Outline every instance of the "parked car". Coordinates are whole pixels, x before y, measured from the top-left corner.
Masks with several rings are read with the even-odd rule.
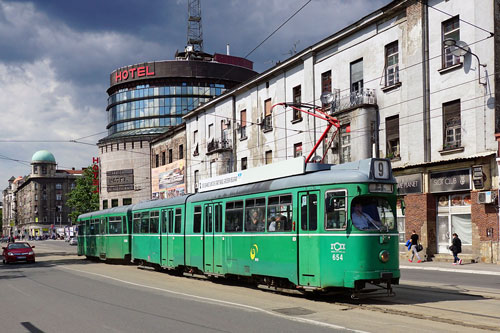
[[[33,248],[36,246],[32,246],[26,242],[16,242],[14,243],[9,243],[6,247],[2,247],[3,251],[3,263],[5,264],[17,262],[30,262],[35,263],[35,254]]]
[[[71,237],[71,239],[69,241],[69,245],[77,245],[78,243],[77,238],[75,237]]]

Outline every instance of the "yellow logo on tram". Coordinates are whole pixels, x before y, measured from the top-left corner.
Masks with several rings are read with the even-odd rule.
[[[251,260],[254,260],[258,252],[258,248],[257,244],[253,244],[250,250],[250,256]]]

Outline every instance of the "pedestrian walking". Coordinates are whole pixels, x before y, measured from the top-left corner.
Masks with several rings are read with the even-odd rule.
[[[461,243],[461,241],[456,233],[453,233],[452,245],[448,248],[452,251],[454,259],[453,265],[458,265],[456,264],[462,265],[462,259],[460,259],[458,258],[458,254],[462,252]]]
[[[413,262],[413,261],[416,255],[417,259],[417,263],[421,263],[421,259],[418,253],[418,251],[417,249],[419,237],[415,230],[413,230],[410,238],[411,242],[411,247],[412,255],[410,260],[409,258],[409,262]]]

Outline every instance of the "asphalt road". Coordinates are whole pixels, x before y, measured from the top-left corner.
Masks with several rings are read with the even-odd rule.
[[[379,332],[467,332],[496,331],[500,326],[500,295],[491,292],[498,289],[499,276],[494,276],[404,269],[400,287],[395,285],[396,297],[370,298],[354,301],[345,295],[314,297],[289,292],[284,294],[226,282],[174,276],[166,273],[140,269],[131,265],[112,265],[91,261],[75,256],[76,248],[63,241],[33,242],[37,255],[37,264],[4,265],[0,267],[0,331],[5,332],[200,332],[220,331],[225,332],[313,332],[336,331]]]

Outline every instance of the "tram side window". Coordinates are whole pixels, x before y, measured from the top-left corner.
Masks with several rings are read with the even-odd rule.
[[[340,229],[345,229],[347,225],[346,220],[346,191],[342,190],[343,191],[330,191],[326,192],[325,199],[325,230]]]
[[[153,211],[151,212],[150,213],[150,233],[155,233],[155,234],[159,232],[159,211]]]
[[[142,212],[141,214],[141,218],[140,233],[146,234],[149,233],[149,212]]]
[[[205,221],[205,232],[208,233],[212,233],[213,227],[213,217],[212,206],[210,205],[206,205],[205,208],[205,213],[204,217]]]
[[[171,208],[168,212],[168,231],[169,233],[173,233],[173,228],[174,222],[173,215],[173,211]]]
[[[109,233],[112,234],[121,234],[122,232],[122,217],[118,216],[114,216],[116,217],[110,217],[109,220]]]
[[[194,208],[193,227],[193,232],[196,233],[200,233],[201,231],[201,212],[202,214],[201,206],[195,206]]]
[[[214,216],[215,232],[221,232],[222,230],[222,206],[221,204],[217,204],[213,207],[215,208]]]
[[[247,199],[245,202],[245,231],[260,232],[264,232],[266,228],[265,227],[265,223],[264,218],[265,220],[266,205],[265,198],[254,198],[252,199]]]
[[[106,234],[106,218],[101,218],[100,223],[100,229],[99,233],[102,234]]]
[[[182,214],[182,209],[180,208],[176,208],[175,213],[175,228],[174,232],[178,234],[181,233]]]
[[[243,232],[243,201],[235,201],[226,203],[225,218],[225,232]]]
[[[162,215],[161,232],[162,234],[166,234],[167,232],[167,211],[162,211]]]
[[[133,218],[133,233],[140,233],[141,219],[141,213],[134,213]]]
[[[284,195],[269,197],[268,202],[267,227],[268,231],[272,232],[279,231],[292,231],[292,195],[288,194],[289,195]]]

